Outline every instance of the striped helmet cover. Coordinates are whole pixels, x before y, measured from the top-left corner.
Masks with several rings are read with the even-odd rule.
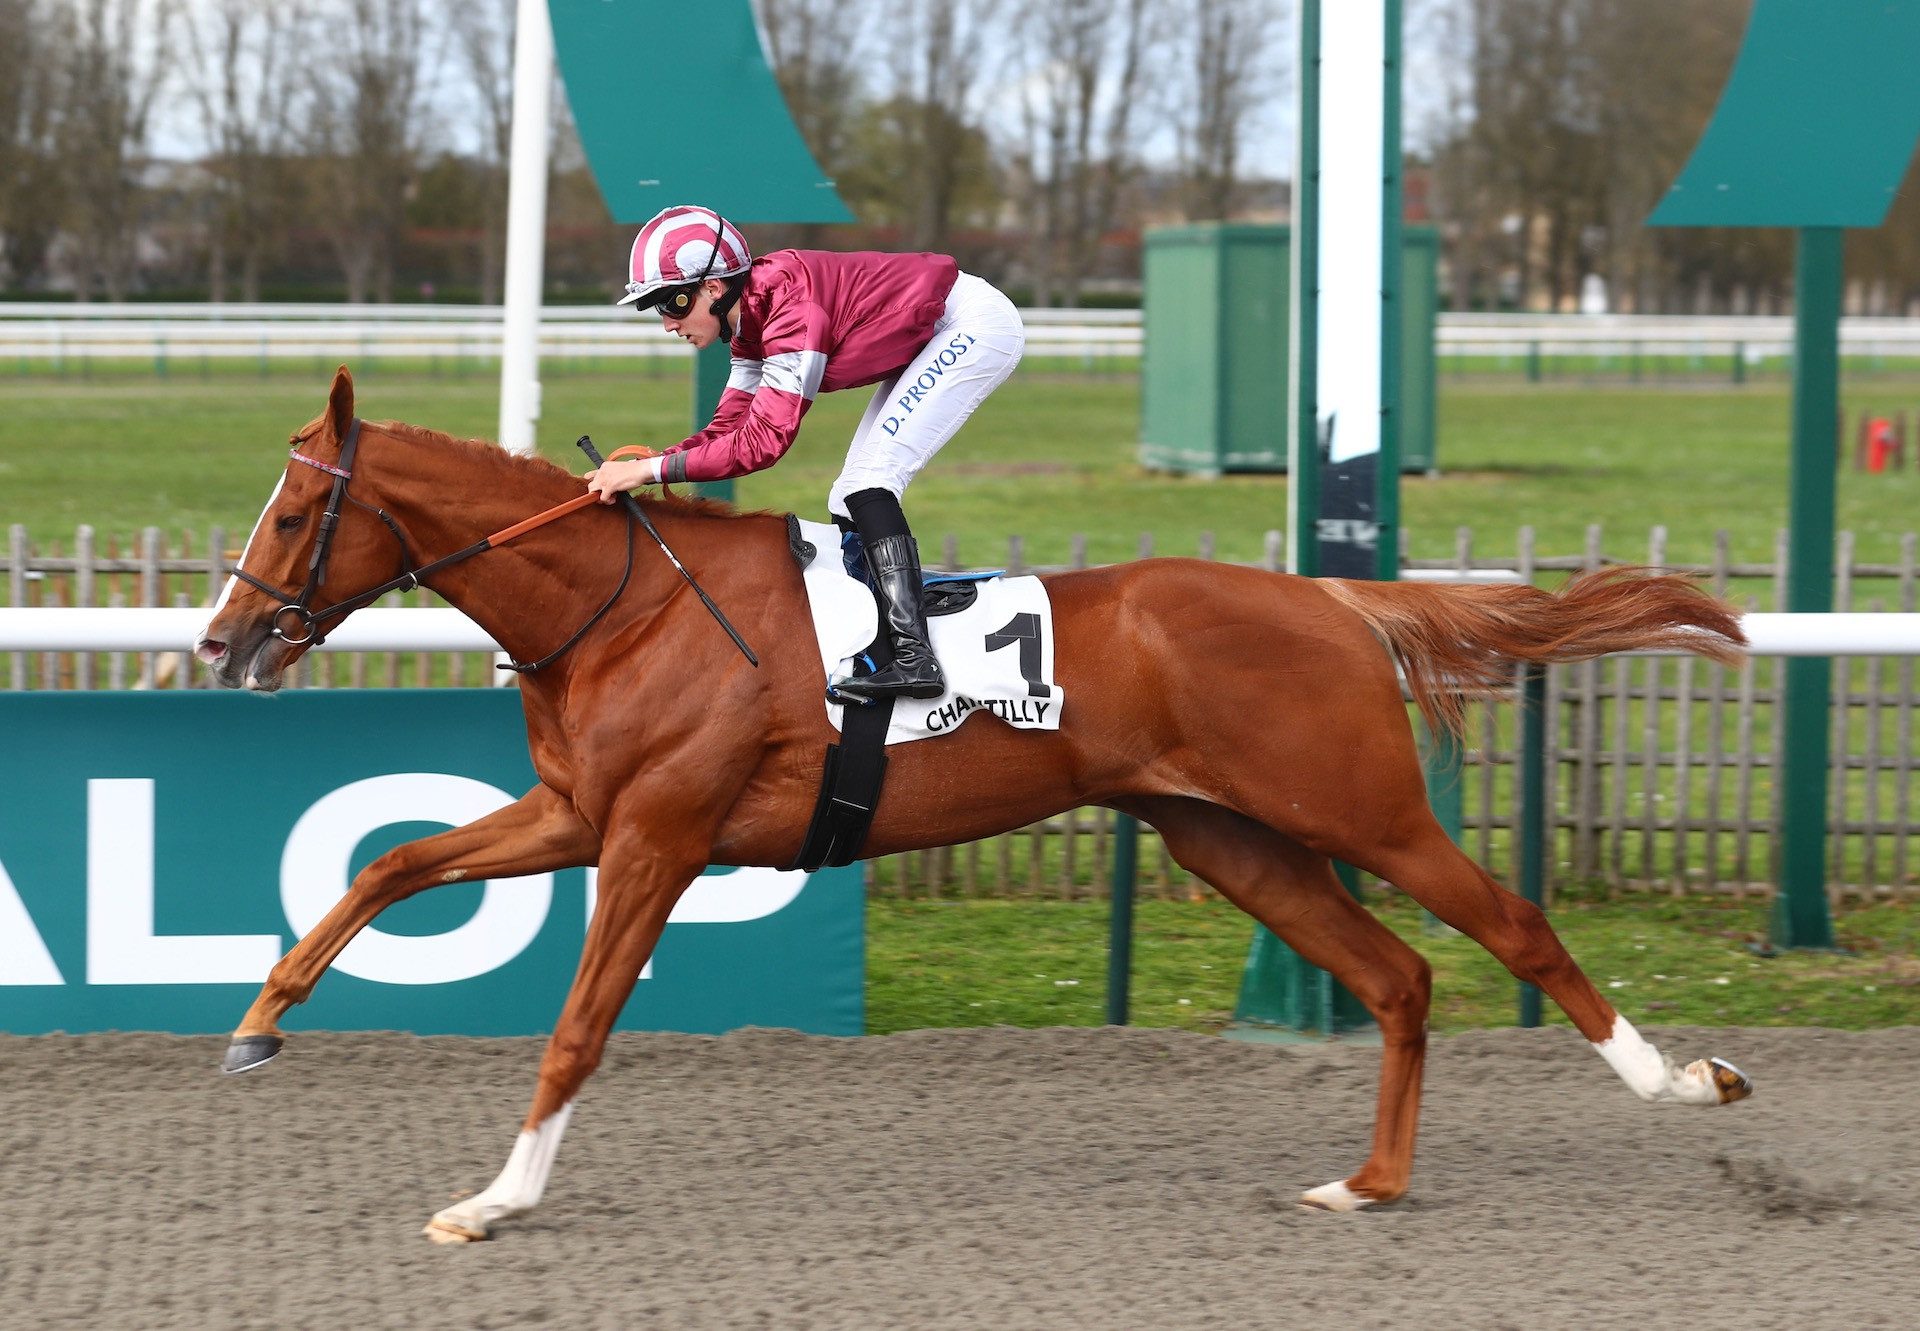
[[[667,288],[684,285],[701,277],[722,278],[746,271],[752,263],[751,251],[740,233],[711,209],[699,206],[678,205],[662,210],[643,226],[631,247],[627,290],[617,304],[629,304]],[[719,254],[713,255],[717,227],[719,232]]]

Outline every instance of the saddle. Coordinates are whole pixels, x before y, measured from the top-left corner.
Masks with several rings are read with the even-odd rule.
[[[829,705],[840,731],[839,742],[827,745],[820,790],[805,841],[792,867],[811,870],[825,864],[844,865],[859,857],[884,783],[887,745],[952,729],[974,709],[989,708],[1014,724],[1037,725],[1052,704],[1020,705],[1022,714],[1014,718],[1005,681],[984,680],[967,694],[964,675],[937,703],[897,699]],[[851,662],[851,674],[866,675],[891,663],[889,640],[875,615],[872,640],[860,648],[858,636],[848,642],[846,591],[815,586],[819,579],[842,588],[857,587],[874,596],[859,535],[812,524],[787,515],[789,549],[808,580],[810,604],[822,642],[823,666],[832,678],[837,663]],[[980,650],[1001,642],[1016,646],[1014,636],[981,635],[966,626],[965,612],[978,607],[993,615],[997,602],[982,593],[1007,586],[1000,569],[951,573],[923,573],[923,604],[930,621],[950,621],[965,638],[983,637]],[[822,544],[839,539],[840,566],[818,564]],[[1057,689],[1021,677],[1018,691],[1057,698]],[[1018,641],[1038,662],[1038,627],[1032,642]],[[824,610],[819,598],[824,589],[839,611]],[[843,633],[829,649],[828,621]],[[927,722],[928,709],[936,707],[941,715]],[[987,629],[1002,628],[997,618]]]
[[[977,583],[1006,574],[1004,569],[949,572],[923,569],[923,609],[930,618],[962,612],[974,604],[978,594]],[[841,533],[841,560],[847,575],[874,591],[864,554],[864,543],[856,530]],[[791,553],[802,569],[807,568],[818,554],[818,545],[806,539],[797,515],[787,514],[786,520]]]

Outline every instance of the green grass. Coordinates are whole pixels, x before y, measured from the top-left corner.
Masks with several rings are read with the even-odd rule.
[[[1450,556],[1456,527],[1472,527],[1482,554],[1511,553],[1518,528],[1531,523],[1544,553],[1578,554],[1588,524],[1604,525],[1609,555],[1644,557],[1649,529],[1664,524],[1672,561],[1709,561],[1716,528],[1729,531],[1735,560],[1767,562],[1787,513],[1788,394],[1778,383],[1707,389],[1625,389],[1443,382],[1437,478],[1408,477],[1402,507],[1416,558]],[[967,563],[1005,562],[1008,536],[1023,536],[1027,563],[1066,563],[1078,533],[1094,563],[1133,558],[1143,532],[1153,533],[1156,553],[1189,554],[1212,532],[1222,558],[1259,559],[1265,531],[1285,525],[1286,478],[1236,475],[1215,482],[1146,473],[1137,465],[1138,405],[1134,378],[1024,371],[992,398],[913,486],[908,507],[924,544],[937,553],[950,532]],[[0,380],[0,522],[24,524],[35,542],[68,541],[81,522],[124,537],[150,524],[172,533],[223,525],[236,541],[246,534],[284,462],[284,439],[322,406],[327,376],[279,371],[274,378],[117,377]],[[677,440],[688,430],[689,388],[681,373],[636,366],[618,373],[547,371],[540,449],[563,466],[583,469],[571,440],[590,432],[602,446]],[[820,399],[792,453],[779,466],[739,483],[741,504],[819,515],[865,395],[845,392]],[[360,408],[371,418],[399,418],[460,434],[490,436],[497,426],[496,383],[488,373],[459,378],[375,371],[359,379]],[[1920,469],[1881,476],[1841,474],[1839,525],[1858,534],[1858,558],[1892,563],[1920,505]],[[1896,411],[1920,402],[1920,383],[1876,377],[1848,390],[1848,411]]]
[[[1416,558],[1451,556],[1457,526],[1473,528],[1481,554],[1510,553],[1517,529],[1531,523],[1543,553],[1579,553],[1589,523],[1605,527],[1610,556],[1643,556],[1650,528],[1667,527],[1669,560],[1708,562],[1716,529],[1728,530],[1735,561],[1767,562],[1786,518],[1789,402],[1784,384],[1631,389],[1445,380],[1440,403],[1439,477],[1406,480],[1402,508]],[[24,523],[35,543],[68,542],[81,522],[123,541],[144,526],[244,537],[284,463],[285,438],[320,410],[329,378],[325,366],[261,379],[242,374],[111,374],[89,380],[22,377],[0,381],[0,524]],[[1285,523],[1286,479],[1244,475],[1212,482],[1146,473],[1137,464],[1137,381],[1032,366],[997,393],[912,488],[908,509],[931,552],[952,532],[965,562],[1001,563],[1017,533],[1028,563],[1065,563],[1079,534],[1093,563],[1133,558],[1146,531],[1160,553],[1189,553],[1211,532],[1224,559],[1258,559],[1265,531]],[[1645,898],[1622,904],[1562,903],[1554,918],[1575,954],[1632,1018],[1656,1023],[1877,1025],[1913,1021],[1920,925],[1910,910],[1885,906],[1841,915],[1840,937],[1859,954],[1755,958],[1743,946],[1766,932],[1759,901]],[[1106,908],[1099,902],[875,901],[869,910],[870,1024],[875,1031],[930,1025],[1098,1023],[1103,1009]],[[1135,1021],[1216,1030],[1231,1012],[1249,937],[1245,916],[1213,900],[1139,904]],[[591,432],[603,447],[676,440],[688,430],[689,385],[676,368],[546,366],[541,451],[574,471],[585,466],[570,441]],[[359,377],[361,412],[483,437],[495,432],[497,386],[491,366],[434,374],[384,367]],[[1513,981],[1470,940],[1424,934],[1419,911],[1390,900],[1381,909],[1391,924],[1429,955],[1438,973],[1435,1026],[1444,1030],[1512,1021]],[[741,504],[819,515],[864,395],[823,397],[789,458],[738,487]],[[1920,469],[1874,477],[1841,472],[1839,526],[1857,533],[1857,559],[1893,563],[1920,507]],[[1875,376],[1848,386],[1848,416],[1920,405],[1920,382]]]
[[[1842,952],[1757,956],[1748,946],[1766,937],[1766,904],[1757,900],[1643,897],[1626,900],[1565,903],[1552,911],[1554,927],[1588,975],[1629,1019],[1645,1025],[1805,1025],[1863,1029],[1920,1022],[1920,917],[1910,909],[1885,905],[1840,913],[1834,924]],[[868,1030],[878,1033],[926,1027],[1100,1025],[1104,1020],[1108,912],[1104,902],[878,900],[868,903]],[[1216,897],[1193,902],[1137,902],[1132,1000],[1132,1024],[1217,1032],[1231,1018],[1250,941],[1249,918]],[[1429,932],[1423,913],[1401,896],[1375,893],[1368,905],[1434,966],[1433,1029],[1437,1032],[1510,1025],[1516,1020],[1516,983],[1490,955],[1463,935]],[[1547,1002],[1547,1023],[1565,1025],[1565,1018]]]
[[[1735,561],[1767,564],[1786,518],[1789,402],[1784,385],[1613,388],[1442,381],[1438,476],[1405,479],[1402,507],[1416,557],[1450,556],[1458,527],[1471,528],[1482,555],[1512,553],[1518,528],[1533,525],[1543,554],[1577,555],[1589,524],[1603,525],[1609,555],[1645,558],[1649,529],[1664,525],[1670,561],[1709,562],[1716,528],[1728,530]],[[1069,374],[1060,365],[1027,367],[984,406],[911,489],[908,507],[929,556],[938,559],[951,532],[962,563],[1011,563],[1008,536],[1024,537],[1024,563],[1067,563],[1079,534],[1093,563],[1134,558],[1147,531],[1159,553],[1192,553],[1210,531],[1223,558],[1258,559],[1265,532],[1286,522],[1286,478],[1262,474],[1209,481],[1148,473],[1137,466],[1138,384],[1131,376]],[[242,541],[282,465],[285,437],[320,409],[328,367],[279,365],[267,380],[236,372],[158,378],[138,364],[92,379],[0,378],[0,523],[22,523],[42,549],[87,523],[122,542],[149,523],[173,533],[224,526],[230,548]],[[690,424],[685,365],[641,361],[614,368],[548,363],[540,444],[544,454],[577,471],[585,465],[570,441],[591,432],[602,446],[678,439]],[[435,374],[385,364],[359,377],[360,408],[369,416],[413,420],[460,434],[491,435],[497,420],[492,366]],[[776,467],[739,483],[741,504],[819,515],[865,395],[841,392],[818,401],[794,450]],[[1839,524],[1857,535],[1856,559],[1893,564],[1920,508],[1920,468],[1879,476],[1841,473]],[[1920,382],[1861,374],[1849,387],[1848,418],[1920,404]],[[1732,591],[1771,607],[1772,586],[1748,579]],[[1892,595],[1885,582],[1860,584],[1860,604]],[[1772,717],[1762,708],[1755,740],[1766,742]],[[1767,774],[1760,773],[1754,797],[1764,816]],[[1671,743],[1675,719],[1666,708],[1662,737]]]

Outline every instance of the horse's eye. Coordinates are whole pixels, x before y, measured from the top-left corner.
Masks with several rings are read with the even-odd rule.
[[[305,514],[291,514],[279,518],[276,524],[277,530],[284,532],[295,530],[305,522]]]

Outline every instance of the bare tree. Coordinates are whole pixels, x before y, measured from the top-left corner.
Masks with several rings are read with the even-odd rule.
[[[1152,127],[1138,119],[1147,49],[1164,38],[1165,0],[1057,0],[1021,11],[1013,25],[1023,84],[1024,165],[1033,183],[1029,203],[1035,300],[1049,305],[1057,294],[1063,303],[1076,306],[1100,236],[1114,224],[1121,188],[1136,170],[1139,142]]]
[[[1603,274],[1616,300],[1642,310],[1726,305],[1781,286],[1785,252],[1767,236],[1644,228],[1644,220],[1684,163],[1724,83],[1751,0],[1453,0],[1451,22],[1438,25],[1467,78],[1457,104],[1434,144],[1435,205],[1447,232],[1455,302],[1504,302],[1549,309],[1569,308],[1586,275]]]
[[[460,56],[481,114],[482,236],[480,251],[480,301],[486,305],[500,302],[504,260],[507,171],[511,143],[512,79],[516,10],[513,0],[480,0],[453,8],[452,21]]]
[[[30,285],[39,280],[65,205],[65,180],[54,140],[59,116],[61,41],[43,0],[0,0],[0,257],[14,285]]]
[[[1271,0],[1183,0],[1183,25],[1189,33],[1192,82],[1183,94],[1177,117],[1182,152],[1186,217],[1190,219],[1225,219],[1233,212],[1242,142],[1254,116],[1283,92],[1278,78],[1269,72],[1276,33],[1283,30],[1284,12]]]
[[[1911,317],[1920,313],[1920,179],[1915,176],[1920,157],[1917,153],[1882,225],[1873,231],[1849,231],[1846,244],[1847,272],[1867,284],[1868,298],[1864,307],[1854,312]]]
[[[864,85],[860,73],[873,7],[872,0],[754,0],[754,9],[772,68],[795,125],[821,169],[833,177],[846,165],[853,126],[859,114]]]
[[[407,197],[418,173],[427,107],[425,0],[340,0],[318,29],[310,65],[315,81],[309,152],[314,159],[316,191],[310,215],[327,233],[346,281],[348,301],[392,300],[395,258],[403,235]]]
[[[167,63],[172,7],[164,0],[72,0],[62,73],[62,109],[55,140],[70,189],[65,231],[71,238],[76,296],[87,300],[97,285],[112,300],[124,299],[134,275],[141,186],[138,176],[153,101]]]
[[[291,218],[289,161],[300,81],[291,76],[291,67],[307,21],[307,6],[300,0],[264,6],[252,0],[216,0],[208,8],[187,11],[184,67],[209,150],[208,165],[212,197],[208,228],[209,299],[224,301],[230,265],[238,263],[241,300],[258,301],[264,267],[284,248],[286,228]]]
[[[911,0],[896,11],[899,47],[912,57],[896,65],[893,105],[904,149],[904,184],[911,200],[911,245],[920,249],[945,250],[969,169],[981,165],[968,148],[977,135],[975,97],[986,61],[987,36],[1000,19],[1000,0]]]
[[[1406,13],[1409,46],[1423,40],[1427,59],[1419,63],[1430,72],[1441,70],[1422,130],[1429,146],[1430,180],[1429,204],[1440,223],[1445,256],[1446,304],[1457,311],[1498,306],[1492,253],[1499,240],[1500,211],[1478,196],[1483,169],[1479,159],[1480,147],[1471,132],[1473,24],[1466,7],[1450,0],[1415,0]]]

